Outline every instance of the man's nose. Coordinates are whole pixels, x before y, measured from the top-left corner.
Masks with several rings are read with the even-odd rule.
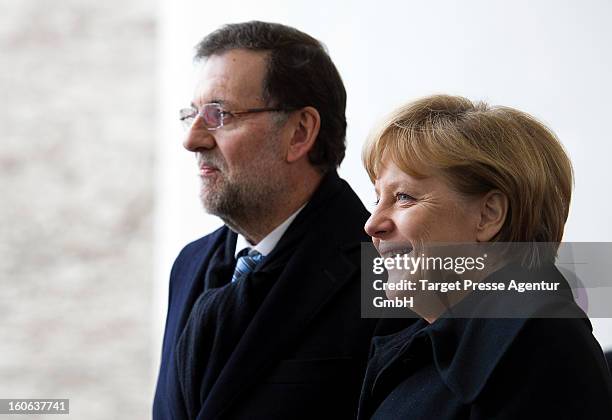
[[[384,211],[375,211],[370,217],[367,221],[364,228],[367,234],[373,238],[380,239],[386,239],[392,234],[394,227],[393,221],[386,215]]]
[[[215,147],[216,143],[215,138],[212,131],[207,130],[206,128],[199,127],[195,123],[189,130],[183,142],[183,146],[188,150],[192,152],[202,149],[211,149]]]

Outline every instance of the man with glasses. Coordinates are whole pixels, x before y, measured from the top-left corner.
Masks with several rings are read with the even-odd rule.
[[[369,241],[362,228],[369,215],[349,185],[335,173],[345,154],[345,113],[346,95],[342,80],[323,46],[317,40],[293,28],[277,24],[250,22],[225,26],[209,35],[198,46],[199,75],[191,106],[180,111],[180,118],[187,128],[184,147],[195,154],[202,183],[201,198],[204,208],[224,220],[226,226],[184,247],[171,272],[169,306],[153,412],[155,419],[194,419],[243,418],[247,419],[354,418],[375,320],[360,319],[360,242]]]

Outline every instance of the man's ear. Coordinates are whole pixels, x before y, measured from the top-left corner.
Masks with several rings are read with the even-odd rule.
[[[313,147],[319,132],[320,126],[320,114],[315,108],[308,106],[295,111],[297,115],[291,117],[297,119],[288,145],[286,158],[288,163],[292,163],[299,160],[309,152]]]
[[[487,242],[494,238],[500,231],[506,219],[508,211],[508,199],[505,194],[498,190],[491,190],[482,198],[480,208],[480,215],[479,222],[477,226],[476,237],[479,242]]]

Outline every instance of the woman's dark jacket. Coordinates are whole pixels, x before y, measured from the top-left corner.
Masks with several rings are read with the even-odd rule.
[[[498,308],[521,307],[519,312],[530,317],[500,318],[463,318],[443,317],[430,324],[423,320],[394,335],[375,337],[360,399],[359,419],[557,419],[612,419],[612,386],[610,374],[602,350],[592,334],[592,326],[582,311],[574,302],[568,289],[555,294],[538,295],[533,293],[513,296],[507,293],[497,295],[474,292],[457,305],[458,312],[465,314],[471,312],[482,315],[482,307]],[[556,268],[551,266],[539,273],[549,281],[557,281],[566,286],[566,282]],[[488,281],[509,277],[507,267],[489,277]]]

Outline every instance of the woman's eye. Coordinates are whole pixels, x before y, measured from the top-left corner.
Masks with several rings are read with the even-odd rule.
[[[397,202],[398,201],[402,202],[409,201],[413,201],[414,199],[415,198],[409,195],[410,194],[400,193],[396,193],[395,197]]]
[[[373,203],[374,206],[378,205],[380,201],[380,198],[378,197],[377,196]]]

